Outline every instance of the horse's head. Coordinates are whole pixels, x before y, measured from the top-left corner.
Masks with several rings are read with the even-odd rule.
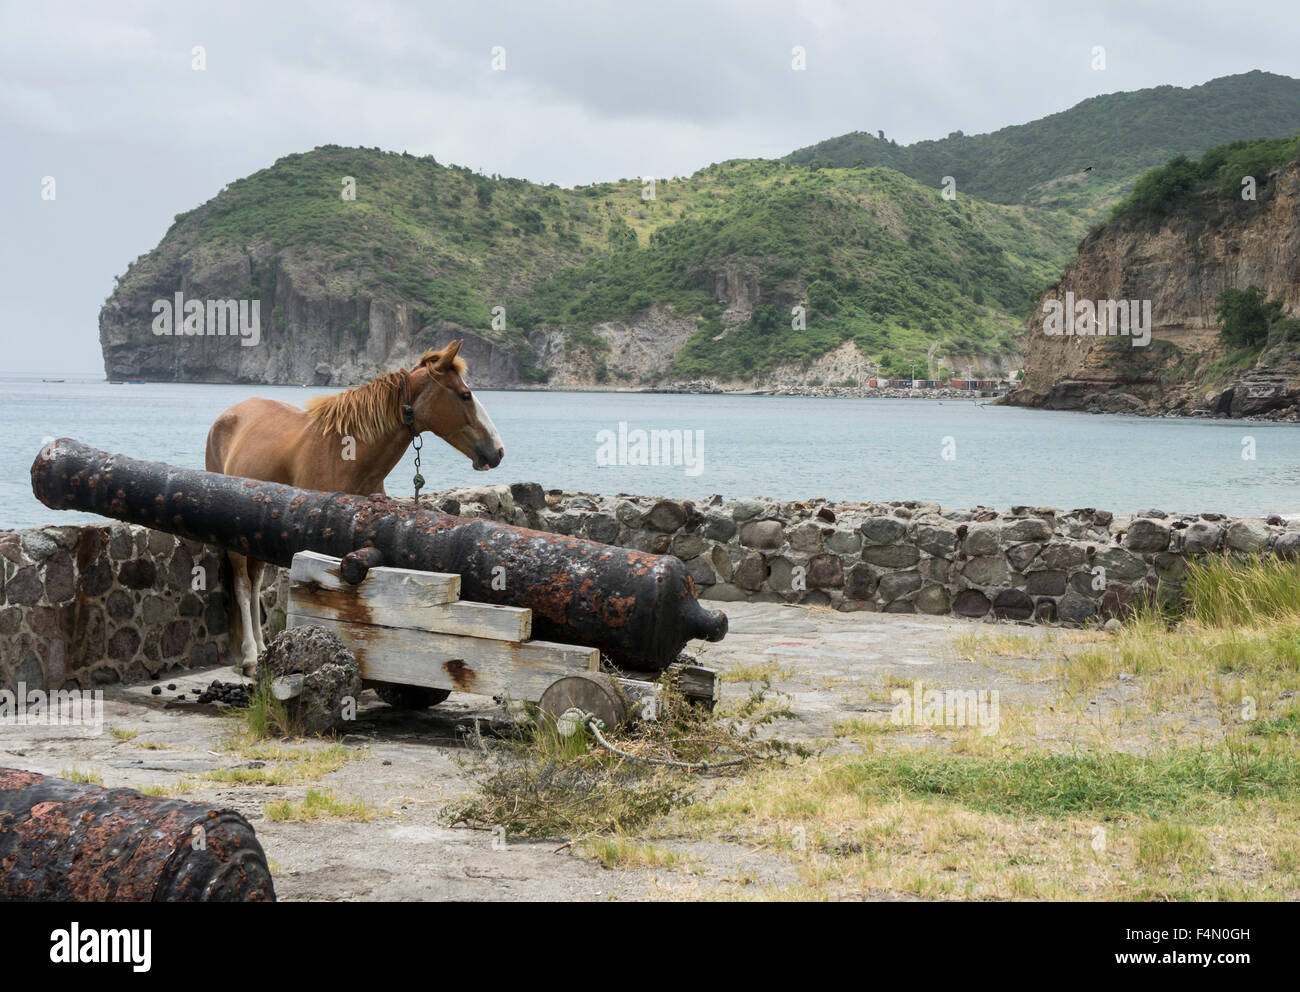
[[[499,465],[505,454],[500,436],[486,411],[464,381],[465,361],[457,357],[462,342],[457,339],[441,350],[427,351],[411,374],[412,400],[416,430],[433,432],[471,460],[476,470],[484,471]]]

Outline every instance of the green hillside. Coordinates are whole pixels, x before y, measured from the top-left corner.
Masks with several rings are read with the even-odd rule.
[[[987,134],[965,135],[958,131],[943,139],[917,142],[906,147],[864,132],[849,133],[793,152],[785,160],[798,164],[820,163],[834,167],[884,165],[902,172],[927,186],[938,187],[946,174],[955,177],[958,190],[998,203],[1024,203],[1094,212],[1118,199],[1141,173],[1180,154],[1198,156],[1213,146],[1262,136],[1283,137],[1300,129],[1300,80],[1258,71],[1220,78],[1192,88],[1165,86],[1090,98],[1061,113]]]
[[[1058,274],[1083,227],[1078,222],[1033,209],[989,204],[964,196],[952,201],[889,169],[817,169],[744,161],[712,166],[681,184],[672,184],[681,217],[542,282],[528,298],[529,321],[583,325],[624,316],[657,301],[700,316],[700,330],[677,358],[680,375],[742,377],[764,371],[777,361],[810,359],[852,337],[864,352],[899,370],[911,361],[924,361],[928,348],[937,343],[936,355],[1006,353],[1038,290]],[[761,295],[748,321],[725,329],[711,291],[712,275],[729,267],[755,274]],[[791,331],[791,308],[805,306],[806,329]]]
[[[518,351],[530,368],[527,334],[540,327],[564,326],[571,343],[602,347],[589,328],[600,321],[635,318],[654,303],[698,320],[699,331],[677,360],[676,374],[738,376],[761,373],[777,361],[812,357],[853,337],[869,355],[898,365],[948,353],[1004,354],[1036,292],[1059,273],[1083,229],[1081,221],[1032,208],[996,205],[961,196],[954,202],[887,168],[828,170],[760,160],[715,164],[686,179],[660,180],[649,200],[639,179],[568,189],[482,175],[411,155],[328,146],[284,159],[229,186],[210,202],[178,217],[160,246],[124,276],[120,292],[176,269],[160,260],[181,253],[212,256],[258,242],[307,260],[337,298],[363,287],[416,306],[424,322],[449,321]],[[724,333],[713,279],[729,269],[741,269],[757,280],[759,296],[750,319]],[[275,266],[255,268],[251,296],[274,296]],[[806,330],[790,331],[792,305],[807,307]],[[506,330],[491,330],[491,308],[506,307]],[[341,198],[342,177],[355,179],[356,200]]]
[[[1013,353],[1037,293],[1060,275],[1088,224],[1122,201],[1144,169],[1227,140],[1289,135],[1300,129],[1300,81],[1254,71],[1187,89],[1166,87],[1094,98],[1058,115],[993,133],[900,147],[865,134],[845,135],[776,161],[737,160],[709,166],[686,178],[658,180],[651,197],[639,179],[568,189],[481,174],[412,155],[330,145],[285,157],[177,218],[157,249],[133,263],[104,311],[115,315],[114,342],[148,341],[148,301],[171,292],[187,270],[226,271],[253,258],[248,296],[274,301],[276,280],[293,271],[294,286],[310,285],[347,316],[328,319],[328,339],[356,354],[370,338],[364,301],[377,296],[415,310],[417,346],[459,326],[518,356],[523,377],[541,380],[533,350],[538,331],[562,330],[569,349],[584,347],[602,370],[605,341],[591,330],[600,321],[643,321],[651,311],[694,322],[695,331],[673,361],[669,377],[751,379],[786,361],[809,360],[851,339],[888,373],[936,372],[939,357]],[[273,325],[283,333],[306,333],[277,308]],[[957,198],[944,200],[939,187],[943,175],[957,176]],[[806,327],[792,329],[792,307],[804,306]],[[346,176],[355,181],[355,200],[340,197]],[[505,328],[491,326],[494,307],[505,307]],[[743,287],[740,305],[719,288]]]

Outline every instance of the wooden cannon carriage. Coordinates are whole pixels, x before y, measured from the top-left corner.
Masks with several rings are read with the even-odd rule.
[[[654,718],[662,688],[660,683],[602,672],[600,649],[532,639],[532,611],[527,608],[460,600],[460,575],[387,567],[370,568],[356,585],[343,578],[342,560],[307,550],[292,557],[286,628],[317,626],[336,634],[357,659],[363,681],[391,704],[423,706],[437,704],[455,690],[534,704],[556,721],[572,706],[599,717],[608,727],[619,727],[634,718]],[[718,684],[715,670],[689,663],[679,663],[667,669],[686,698],[711,707],[717,702]],[[302,693],[301,675],[275,679],[273,695],[286,701]]]

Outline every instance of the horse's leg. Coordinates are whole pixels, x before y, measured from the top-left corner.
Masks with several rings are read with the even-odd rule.
[[[240,668],[244,675],[253,676],[258,655],[256,638],[254,633],[256,629],[253,611],[255,607],[252,600],[250,575],[248,565],[250,560],[245,556],[229,552],[232,567],[234,592],[242,627],[242,640],[240,650]]]
[[[262,582],[265,566],[264,562],[251,558],[247,559],[250,581],[250,600],[253,625],[255,647],[259,657],[266,647],[264,638],[262,608],[261,600]]]

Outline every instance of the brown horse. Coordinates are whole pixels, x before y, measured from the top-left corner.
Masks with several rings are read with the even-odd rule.
[[[309,399],[306,411],[286,403],[260,398],[249,399],[229,408],[213,423],[207,438],[206,467],[209,471],[323,491],[366,495],[384,492],[383,483],[418,433],[433,432],[472,460],[474,469],[485,470],[498,466],[504,456],[503,444],[489,416],[464,381],[465,362],[457,356],[461,342],[456,340],[441,350],[428,350],[413,369],[399,369],[341,393]],[[235,597],[242,626],[241,665],[250,676],[264,645],[260,613],[262,562],[231,552]]]

